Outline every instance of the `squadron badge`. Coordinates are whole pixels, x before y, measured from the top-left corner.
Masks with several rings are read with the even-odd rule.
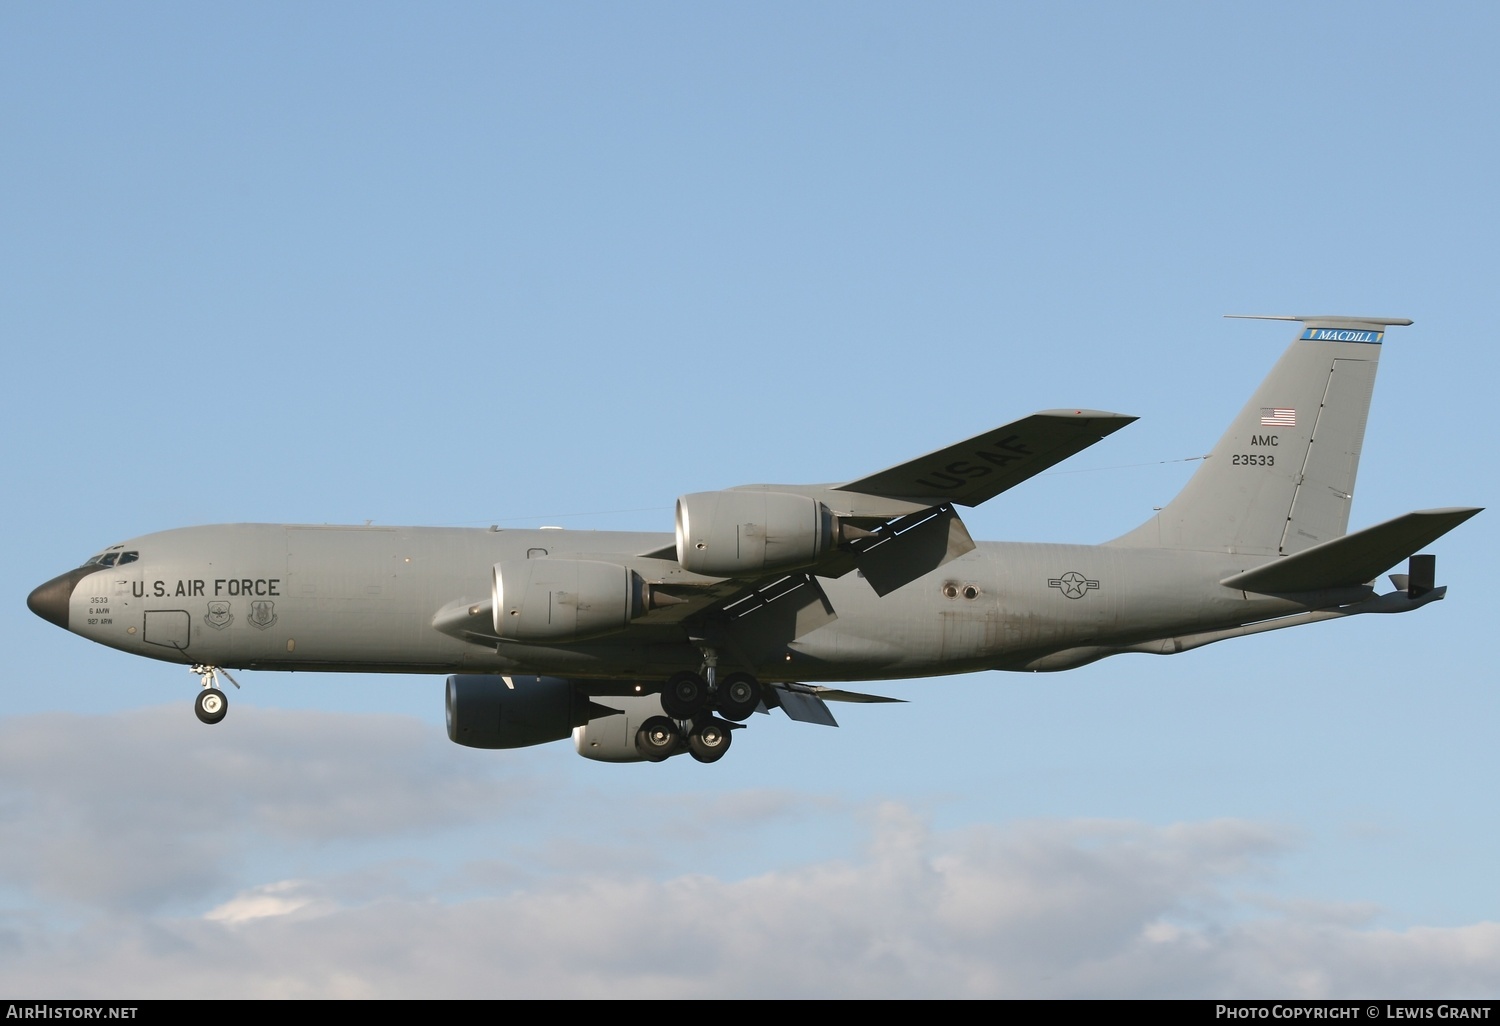
[[[231,612],[231,604],[226,601],[209,601],[208,610],[204,618],[205,623],[210,627],[221,630],[231,624],[234,618]]]
[[[274,602],[269,600],[257,600],[251,602],[251,610],[247,620],[251,625],[264,631],[276,623],[277,617],[274,611]]]

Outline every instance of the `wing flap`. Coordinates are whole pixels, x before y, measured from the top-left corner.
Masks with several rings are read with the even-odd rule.
[[[829,701],[863,704],[904,703],[904,700],[819,686],[788,682],[769,685],[773,700],[791,720],[835,727],[839,726],[825,703]]]
[[[1221,583],[1228,587],[1261,593],[1292,593],[1344,587],[1356,587],[1371,582],[1383,572],[1480,512],[1482,508],[1456,507],[1412,512],[1223,579]]]
[[[918,514],[906,519],[916,522],[904,527],[899,520],[893,525],[888,537],[883,537],[871,547],[862,549],[855,555],[855,562],[874,591],[882,597],[977,547],[968,531],[951,507],[943,507],[930,515]]]
[[[753,663],[769,658],[783,650],[786,644],[836,620],[837,614],[816,578],[808,573],[788,576],[764,586],[754,587],[744,596],[721,606],[729,641]]]

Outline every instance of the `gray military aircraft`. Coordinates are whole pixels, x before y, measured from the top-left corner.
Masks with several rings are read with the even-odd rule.
[[[1481,510],[1467,507],[1421,510],[1346,535],[1357,467],[1384,331],[1406,319],[1320,316],[1268,318],[1301,322],[1300,333],[1179,495],[1144,524],[1103,545],[975,543],[955,510],[987,501],[1126,426],[1134,417],[1092,410],[1048,410],[843,485],[746,485],[677,499],[675,534],[248,524],[194,527],[147,535],[111,547],[31,592],[28,607],[49,622],[107,646],[190,667],[200,677],[197,717],[216,724],[228,708],[217,678],[228,668],[446,674],[447,731],[454,742],[480,748],[514,748],[573,737],[579,755],[602,761],[658,761],[685,751],[704,763],[718,760],[750,715],[779,708],[795,720],[835,725],[827,701],[889,701],[823,684],[993,670],[1058,671],[1126,652],[1172,654],[1226,639],[1355,614],[1406,612],[1443,598],[1432,556],[1412,555]],[[1390,575],[1395,590],[1379,594],[1372,581],[1409,556],[1407,573]]]

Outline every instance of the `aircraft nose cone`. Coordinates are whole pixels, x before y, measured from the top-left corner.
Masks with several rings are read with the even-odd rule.
[[[61,575],[35,588],[29,595],[27,601],[28,608],[38,616],[64,629],[68,629],[69,603],[74,589],[79,579],[76,571]]]

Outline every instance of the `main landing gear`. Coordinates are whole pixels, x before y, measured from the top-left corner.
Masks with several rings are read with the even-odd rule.
[[[224,692],[217,687],[217,678],[221,674],[239,690],[240,685],[227,671],[220,668],[203,664],[194,664],[190,671],[199,676],[201,684],[201,689],[194,703],[195,714],[204,724],[215,724],[226,718],[228,705],[227,698]]]
[[[653,716],[644,721],[636,733],[636,751],[648,761],[660,762],[685,750],[699,763],[715,763],[726,754],[732,741],[732,730],[738,725],[710,716],[701,716],[689,722],[685,731],[682,723],[666,716]]]
[[[636,735],[636,751],[649,761],[662,761],[686,749],[699,763],[717,762],[729,750],[733,731],[761,705],[762,688],[754,676],[746,673],[734,673],[716,682],[715,661],[709,654],[706,676],[686,670],[673,675],[662,688],[660,699],[665,715],[651,717],[642,724]]]
[[[678,719],[685,719],[710,709],[730,720],[741,722],[747,719],[761,703],[761,688],[754,677],[744,673],[731,674],[715,687],[698,674],[685,670],[669,678],[661,693],[662,709],[668,716]]]

